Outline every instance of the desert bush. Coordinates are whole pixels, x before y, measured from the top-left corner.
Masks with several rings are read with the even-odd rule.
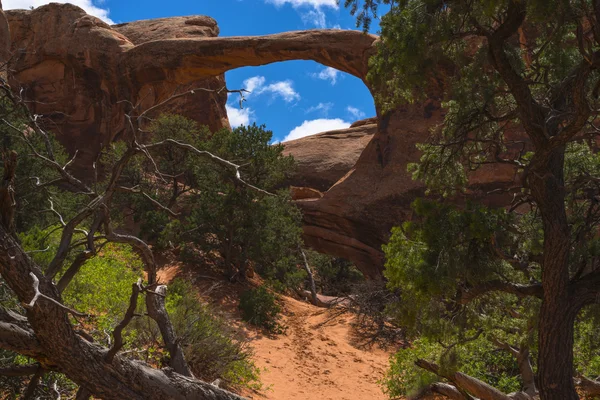
[[[238,387],[242,386],[251,387],[260,386],[259,377],[259,370],[251,360],[252,352],[239,337],[238,339],[226,322],[207,306],[199,302],[190,283],[181,279],[177,279],[169,285],[169,291],[166,306],[177,334],[186,354],[186,358],[195,375],[207,381],[212,381],[218,378],[225,382],[229,386]]]
[[[184,241],[192,240],[208,251],[216,250],[220,253],[226,274],[230,277],[244,279],[246,269],[251,266],[267,279],[275,279],[287,286],[295,286],[304,278],[296,266],[299,258],[296,250],[301,242],[301,215],[296,206],[292,204],[287,190],[275,191],[293,168],[293,159],[289,156],[283,156],[283,145],[269,145],[273,133],[262,126],[253,126],[217,131],[202,147],[221,157],[235,161],[243,166],[240,170],[242,178],[248,183],[272,192],[274,196],[265,195],[233,181],[219,168],[210,163],[196,164],[196,191],[190,194],[190,202],[194,204],[182,230],[189,233],[183,237]]]
[[[196,376],[207,381],[218,379],[231,388],[247,387],[255,388],[260,386],[259,371],[251,360],[251,351],[215,311],[199,302],[190,283],[176,279],[168,288],[166,307],[189,364]],[[94,257],[85,263],[63,294],[65,303],[76,310],[88,310],[94,315],[86,323],[88,331],[97,342],[109,345],[112,330],[121,320],[128,306],[132,283],[142,276],[142,263],[138,256],[129,246],[110,243],[102,248],[98,257]],[[125,346],[123,350],[128,351],[129,355],[154,365],[168,365],[161,337],[155,322],[146,317],[137,317],[124,331]],[[54,249],[61,235],[51,227],[46,230],[34,229],[20,236],[27,249],[32,250],[44,245]],[[23,387],[23,380],[14,380],[5,382],[17,394]],[[49,261],[46,251],[32,254],[42,266]],[[0,285],[0,295],[4,305],[11,301],[10,293]],[[138,302],[137,315],[145,315],[145,303],[141,298]],[[22,363],[27,364],[27,357],[14,355],[23,359]]]
[[[405,395],[416,396],[425,388],[432,383],[439,381],[439,377],[425,370],[414,367],[416,360],[427,358],[439,360],[440,367],[445,371],[451,372],[459,370],[465,373],[486,381],[503,391],[509,393],[521,389],[521,383],[517,376],[520,370],[514,358],[506,352],[500,351],[483,336],[479,336],[473,340],[465,340],[457,345],[449,346],[440,341],[436,342],[425,338],[416,339],[411,346],[398,351],[390,360],[390,368],[382,381],[385,390],[392,399]]]
[[[183,348],[188,364],[196,377],[209,382],[219,379],[224,386],[235,389],[243,387],[256,388],[261,387],[259,370],[251,360],[252,353],[243,340],[215,310],[201,302],[190,283],[181,279],[177,279],[169,284],[167,296],[165,304],[180,344]],[[136,332],[136,342],[144,346],[147,350],[137,353],[139,358],[152,364],[164,366],[168,364],[168,357],[163,345],[160,333],[155,323],[148,319],[137,319],[132,323],[132,327]],[[142,304],[138,312],[142,313],[146,310]]]
[[[306,252],[310,265],[314,268],[315,276],[315,282],[317,287],[323,294],[331,296],[340,296],[352,294],[354,285],[364,281],[364,276],[352,263],[345,259],[331,256],[313,251]]]
[[[284,328],[279,322],[279,315],[281,312],[281,308],[277,302],[276,296],[262,285],[261,287],[247,290],[241,294],[240,299],[239,307],[242,312],[242,316],[244,320],[250,323],[264,328],[273,333],[281,333]]]

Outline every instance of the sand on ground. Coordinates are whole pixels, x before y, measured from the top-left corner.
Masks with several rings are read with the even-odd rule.
[[[287,297],[283,298],[284,317],[282,321],[287,327],[286,334],[270,337],[257,333],[249,338],[255,353],[254,360],[261,369],[266,368],[262,373],[262,382],[267,389],[259,394],[246,395],[256,399],[285,400],[289,399],[300,400],[308,399],[331,400],[387,399],[378,382],[384,375],[388,365],[391,352],[382,350],[374,346],[368,349],[361,349],[353,346],[351,322],[353,317],[347,314],[336,317],[336,311],[321,308]]]
[[[389,358],[396,349],[388,348],[386,352],[376,345],[366,348],[356,345],[356,339],[353,334],[352,323],[354,316],[348,313],[342,314],[335,308],[327,309],[314,306],[310,303],[279,295],[282,311],[281,324],[286,327],[284,334],[271,335],[242,321],[237,305],[239,301],[239,293],[248,287],[242,285],[225,282],[214,276],[207,276],[187,268],[181,263],[172,261],[164,264],[158,273],[160,282],[168,283],[177,276],[189,280],[197,289],[200,296],[217,306],[235,329],[245,337],[253,351],[253,360],[261,370],[262,391],[245,390],[242,395],[248,398],[271,400],[383,400],[388,399],[378,381],[383,378],[389,365]]]

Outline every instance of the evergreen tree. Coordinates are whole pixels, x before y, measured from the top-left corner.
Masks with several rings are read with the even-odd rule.
[[[537,354],[536,379],[523,372],[524,392],[531,396],[538,392],[543,400],[567,400],[579,398],[574,385],[574,343],[577,317],[596,303],[600,292],[600,272],[596,250],[599,206],[598,167],[596,154],[600,55],[600,3],[593,1],[488,0],[482,1],[458,0],[346,0],[345,5],[358,15],[358,22],[367,28],[379,5],[388,4],[391,10],[381,18],[381,41],[377,55],[371,59],[369,78],[381,111],[388,112],[398,104],[418,102],[432,92],[432,81],[445,111],[444,123],[423,140],[421,161],[411,167],[415,177],[443,196],[452,196],[468,184],[469,173],[487,164],[511,164],[519,176],[514,187],[505,190],[515,200],[508,214],[467,208],[461,212],[441,209],[430,215],[436,228],[432,237],[431,226],[408,232],[396,231],[388,250],[388,275],[392,285],[401,285],[408,294],[406,302],[428,302],[430,307],[403,310],[425,332],[455,328],[430,325],[465,324],[476,332],[484,328],[482,318],[519,310],[525,302],[535,322]],[[507,398],[488,385],[421,359],[419,365],[451,381],[455,396],[470,394],[482,398]],[[497,337],[496,345],[514,355],[520,366],[531,346],[520,347],[524,338]],[[465,321],[446,318],[460,312]],[[498,319],[506,328],[517,322]],[[466,330],[462,339],[473,338]]]

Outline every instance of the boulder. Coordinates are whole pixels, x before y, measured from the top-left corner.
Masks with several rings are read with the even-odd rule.
[[[294,156],[298,168],[288,182],[294,186],[309,187],[324,192],[348,173],[355,164],[361,154],[377,130],[377,122],[369,119],[367,124],[360,120],[347,129],[326,132],[283,143],[285,147],[284,153]]]

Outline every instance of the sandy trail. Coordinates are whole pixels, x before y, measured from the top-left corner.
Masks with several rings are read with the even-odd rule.
[[[255,360],[258,366],[267,370],[262,373],[262,380],[267,390],[248,397],[278,400],[285,399],[301,400],[306,399],[335,400],[387,399],[377,381],[382,378],[386,370],[390,353],[374,347],[368,350],[362,350],[352,346],[351,325],[351,316],[345,315],[331,319],[334,315],[331,311],[320,308],[289,298],[284,298],[284,315],[283,322],[287,327],[286,334],[273,337],[267,337],[256,333],[250,340],[255,352]]]
[[[262,330],[249,326],[241,320],[237,307],[240,292],[246,289],[245,285],[233,284],[213,279],[206,280],[204,276],[183,268],[181,262],[163,266],[158,274],[161,282],[169,282],[177,276],[187,279],[194,284],[200,294],[223,311],[234,328],[248,339],[254,353],[253,359],[261,371],[261,379],[264,389],[259,392],[246,391],[242,393],[246,398],[273,400],[384,400],[388,399],[377,382],[384,376],[389,364],[389,357],[396,349],[381,350],[376,345],[364,350],[353,346],[352,315],[346,314],[336,317],[335,309],[325,309],[285,296],[280,296],[283,317],[281,323],[287,327],[286,333],[277,335],[266,335]]]

